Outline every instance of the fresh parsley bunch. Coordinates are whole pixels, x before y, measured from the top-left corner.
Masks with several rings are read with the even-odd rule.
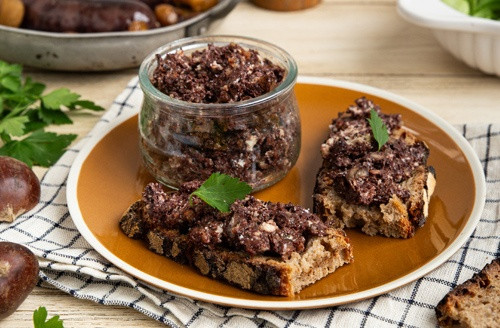
[[[459,11],[472,16],[490,19],[496,20],[500,20],[500,0],[441,0],[445,3]]]
[[[95,111],[105,110],[91,101],[80,99],[80,95],[72,92],[66,88],[61,88],[44,94],[45,85],[34,81],[29,77],[23,79],[21,66],[0,61],[0,155],[11,156],[24,162],[29,166],[37,165],[45,167],[51,166],[58,160],[65,150],[77,136],[73,134],[58,134],[44,130],[47,126],[54,125],[71,124],[73,123],[67,114],[67,110],[87,109]]]

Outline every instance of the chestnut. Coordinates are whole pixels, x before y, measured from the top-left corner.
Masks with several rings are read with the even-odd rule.
[[[19,27],[21,24],[24,17],[25,12],[25,8],[24,3],[20,0],[0,0],[0,25],[4,25],[12,27]]]
[[[40,196],[40,182],[32,169],[23,162],[11,157],[5,156],[0,156],[0,221],[13,222],[16,217],[30,210],[39,202]]]
[[[28,248],[22,245],[10,242],[0,242],[0,320],[8,316],[13,313],[32,291],[38,280],[39,265],[36,257]]]

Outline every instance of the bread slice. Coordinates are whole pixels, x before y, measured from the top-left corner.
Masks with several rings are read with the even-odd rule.
[[[233,231],[235,223],[246,225],[237,219],[243,213],[239,207],[245,204],[258,204],[261,213],[255,213],[255,217],[267,217],[259,224],[263,229],[252,232],[252,236],[260,232],[270,238],[275,238],[279,233],[280,220],[285,217],[292,222],[302,215],[310,215],[312,219],[317,217],[295,206],[279,206],[279,213],[271,219],[265,209],[274,206],[272,203],[259,201],[250,196],[245,200],[233,205],[229,214],[217,214],[217,222],[221,223],[220,228],[213,229],[213,220],[205,226],[207,219],[214,212],[205,204],[195,200],[193,205],[185,205],[187,198],[183,196],[182,186],[180,193],[166,193],[154,198],[156,202],[168,203],[173,198],[178,205],[168,205],[177,209],[171,213],[165,211],[170,218],[178,215],[177,222],[183,222],[178,227],[167,222],[169,218],[164,218],[162,224],[151,217],[152,210],[146,196],[132,204],[120,220],[120,227],[127,237],[144,240],[152,251],[165,256],[177,262],[190,265],[204,275],[227,282],[241,288],[263,294],[283,296],[292,296],[304,288],[333,272],[339,267],[353,261],[352,248],[343,230],[324,226],[322,232],[308,237],[311,231],[305,234],[303,249],[299,246],[292,252],[281,254],[275,254],[270,250],[263,252],[250,252],[243,246],[229,243],[224,237],[214,237],[214,231]],[[200,240],[210,240],[219,240],[215,244],[198,242]],[[236,235],[236,240],[242,239],[245,233]],[[200,216],[192,218],[193,212]],[[202,235],[198,234],[201,228]]]
[[[496,258],[491,263],[486,265],[479,273],[474,274],[472,278],[457,286],[446,295],[438,304],[435,309],[439,327],[473,327],[477,328],[484,327],[500,327],[500,258]]]
[[[356,106],[351,106],[345,113],[340,113],[338,118],[333,120],[330,126],[330,134],[322,146],[323,163],[317,175],[313,198],[313,212],[322,218],[330,226],[340,228],[359,228],[368,235],[380,234],[388,237],[407,238],[413,236],[417,228],[424,224],[428,215],[429,202],[436,184],[434,168],[425,165],[430,151],[427,146],[409,131],[403,129],[400,115],[385,115],[380,113],[380,108],[365,98],[356,99]],[[367,120],[370,116],[370,109],[375,109],[387,125],[389,132],[389,140],[380,150],[372,136],[372,132]]]
[[[365,233],[372,236],[379,234],[389,237],[402,238],[408,238],[413,236],[417,228],[423,225],[428,215],[429,202],[435,186],[434,172],[429,168],[420,167],[413,177],[409,179],[406,183],[411,191],[411,198],[405,203],[397,196],[391,197],[387,204],[371,205],[348,204],[333,188],[333,180],[328,177],[328,168],[321,168],[317,177],[314,196],[314,213],[323,218],[328,225],[338,228],[360,228]]]

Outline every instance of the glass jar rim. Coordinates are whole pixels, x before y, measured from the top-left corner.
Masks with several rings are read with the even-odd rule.
[[[183,38],[166,44],[156,49],[147,56],[143,61],[139,69],[139,83],[145,95],[154,98],[159,101],[172,106],[168,110],[178,110],[187,114],[190,113],[200,115],[200,116],[218,114],[241,114],[255,110],[258,105],[264,104],[286,93],[294,86],[297,79],[297,64],[291,55],[286,51],[280,47],[266,41],[254,38],[248,37],[228,35],[211,35],[209,36],[198,36]],[[157,63],[156,54],[163,56],[181,49],[185,50],[198,49],[202,49],[210,44],[223,45],[231,43],[231,41],[249,49],[255,49],[262,55],[261,51],[265,49],[267,54],[278,60],[278,64],[284,67],[286,73],[284,79],[272,90],[260,96],[237,102],[221,103],[195,103],[181,100],[171,97],[157,89],[152,83],[150,79],[150,73]]]

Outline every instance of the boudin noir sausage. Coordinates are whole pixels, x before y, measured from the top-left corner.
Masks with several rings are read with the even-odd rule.
[[[154,9],[156,5],[157,5],[167,2],[164,0],[135,0],[138,1],[142,2],[146,4],[151,8]]]
[[[80,33],[120,31],[157,28],[159,24],[152,9],[142,2],[131,0],[23,0],[26,8],[25,16],[22,27],[31,29],[54,32],[71,32]]]

